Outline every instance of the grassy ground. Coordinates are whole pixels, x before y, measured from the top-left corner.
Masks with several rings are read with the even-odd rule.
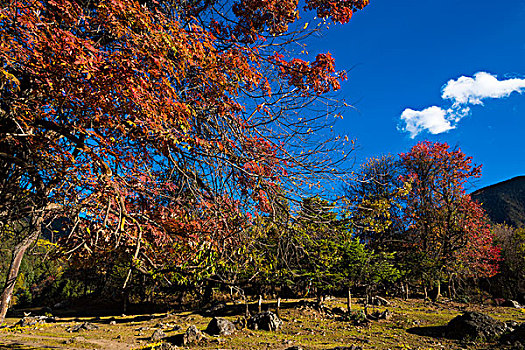
[[[405,300],[393,299],[390,306],[368,310],[372,312],[388,309],[393,315],[389,320],[373,321],[363,326],[356,326],[351,322],[342,321],[337,317],[330,317],[307,306],[298,306],[297,300],[285,301],[280,314],[284,322],[282,330],[275,332],[240,330],[233,335],[217,337],[209,336],[200,344],[190,347],[196,349],[285,349],[294,345],[299,345],[306,349],[332,349],[337,346],[359,345],[364,349],[486,349],[502,348],[498,343],[462,343],[454,340],[417,335],[406,330],[444,325],[464,310],[479,311],[503,321],[525,322],[525,311],[521,309],[463,304],[450,302],[433,303],[420,300]],[[170,340],[182,333],[192,324],[201,330],[205,329],[211,317],[205,317],[195,312],[184,312],[180,313],[126,316],[108,316],[102,317],[62,318],[56,323],[20,328],[0,328],[0,349],[40,349],[44,348],[65,349],[146,349],[151,348],[148,341],[153,332],[164,324],[164,331]],[[68,328],[86,321],[98,325],[99,329],[69,332]],[[336,299],[325,302],[328,307],[344,306],[344,299]],[[233,321],[239,316],[229,311],[225,317]],[[19,318],[8,318],[6,323],[10,326],[17,322]],[[362,305],[354,305],[354,310],[362,310]],[[268,304],[269,309],[273,309],[273,304]]]

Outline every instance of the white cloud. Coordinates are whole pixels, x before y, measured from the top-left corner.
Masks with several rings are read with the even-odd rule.
[[[483,100],[489,98],[502,98],[507,97],[514,92],[522,93],[525,92],[525,79],[516,78],[504,80],[498,80],[496,76],[486,72],[478,72],[472,77],[462,76],[455,80],[449,80],[442,90],[442,99],[451,101],[453,105],[446,109],[436,106],[429,107],[420,111],[414,110],[408,108],[403,111],[401,115],[401,120],[407,124],[402,130],[410,133],[410,137],[413,138],[423,131],[427,131],[433,134],[439,134],[455,128],[461,119],[470,114],[470,109],[469,105],[483,105]]]
[[[478,72],[472,77],[463,76],[455,80],[450,80],[444,87],[442,91],[442,98],[452,100],[455,106],[467,104],[479,105],[483,104],[482,100],[488,98],[499,98],[508,97],[511,93],[516,92],[522,93],[525,89],[525,79],[521,79],[517,78],[504,80],[498,80],[496,76],[486,72]]]
[[[404,130],[410,133],[410,137],[413,138],[423,131],[426,130],[433,134],[439,134],[455,128],[455,126],[451,124],[451,115],[454,121],[454,115],[449,112],[437,106],[433,106],[420,111],[413,110],[408,108],[403,111],[401,118],[406,124]]]

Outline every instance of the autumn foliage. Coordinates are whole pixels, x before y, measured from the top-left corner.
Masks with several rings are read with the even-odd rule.
[[[474,202],[466,192],[465,187],[468,181],[480,176],[481,166],[472,165],[472,158],[467,156],[459,150],[451,150],[447,144],[428,142],[419,143],[408,152],[400,155],[400,163],[406,174],[404,180],[411,182],[412,188],[407,197],[407,206],[404,217],[407,222],[412,249],[420,252],[419,257],[423,263],[427,263],[438,277],[442,275],[449,276],[493,276],[497,271],[497,262],[500,250],[492,245],[493,237],[488,219],[478,203]]]
[[[318,289],[337,288],[339,282],[352,286],[371,284],[354,271],[377,283],[397,280],[406,265],[393,263],[396,256],[410,263],[423,261],[422,266],[440,279],[462,276],[492,276],[496,271],[498,249],[493,247],[490,228],[480,207],[464,192],[467,181],[481,173],[460,150],[450,150],[446,144],[422,142],[395,161],[372,162],[361,183],[374,174],[381,182],[359,188],[355,197],[347,198],[347,212],[321,197],[324,183],[340,183],[349,149],[343,138],[326,136],[337,108],[330,96],[347,77],[345,71],[338,71],[332,54],[292,55],[290,48],[320,28],[301,21],[301,12],[314,11],[318,21],[348,22],[354,13],[369,4],[367,0],[333,1],[258,0],[169,2],[150,0],[131,1],[23,0],[0,3],[0,233],[17,237],[6,288],[1,301],[0,319],[4,316],[24,252],[36,239],[45,225],[60,219],[63,226],[54,257],[67,259],[70,269],[96,271],[102,281],[121,287],[124,298],[139,275],[147,283],[211,288],[214,282],[234,288],[244,284],[315,285]],[[393,252],[384,247],[391,241],[401,239]],[[395,176],[380,175],[397,166]]]
[[[69,233],[62,241],[62,253],[79,261],[103,255],[109,264],[119,263],[130,266],[122,281],[125,288],[135,273],[152,273],[165,265],[176,266],[200,259],[204,253],[219,260],[244,242],[246,225],[256,216],[273,212],[276,197],[289,196],[317,180],[306,175],[322,165],[320,173],[336,172],[330,165],[338,161],[329,152],[342,146],[325,139],[321,148],[309,139],[312,130],[323,128],[316,115],[296,116],[301,107],[312,105],[323,94],[339,89],[345,74],[337,72],[331,54],[320,54],[311,62],[286,55],[286,48],[298,39],[288,29],[303,9],[294,1],[185,2],[129,1],[24,0],[2,2],[0,10],[0,170],[2,174],[0,220],[5,224],[33,217],[47,220],[54,216],[68,217]],[[318,11],[320,17],[346,22],[353,11],[367,4],[351,1],[325,7],[324,3],[309,2],[305,8]]]

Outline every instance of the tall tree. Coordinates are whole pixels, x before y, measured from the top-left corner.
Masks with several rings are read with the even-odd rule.
[[[438,283],[438,298],[440,294],[440,282],[458,275],[467,276],[491,276],[496,273],[499,249],[492,244],[493,238],[488,220],[480,205],[471,200],[470,196],[466,194],[465,185],[472,179],[479,177],[481,173],[481,166],[472,165],[472,158],[467,156],[459,150],[451,150],[446,143],[432,143],[427,141],[416,144],[408,153],[400,154],[401,166],[405,174],[405,179],[412,181],[412,190],[408,193],[404,218],[408,224],[405,242],[412,252],[413,267],[420,266],[419,274]]]
[[[410,189],[410,182],[403,182],[401,178],[401,171],[398,159],[390,154],[382,157],[368,159],[353,176],[352,180],[344,189],[346,208],[357,236],[369,247],[373,249],[386,250],[393,248],[404,228],[403,219],[403,200]]]
[[[297,0],[261,1],[257,0],[166,2],[151,1],[14,0],[1,2],[0,18],[0,221],[4,225],[25,221],[32,223],[14,256],[9,279],[15,278],[24,251],[36,238],[42,221],[55,213],[69,217],[72,223],[64,252],[77,257],[100,254],[129,261],[129,272],[122,283],[125,290],[134,271],[158,267],[168,259],[184,262],[203,251],[218,251],[226,244],[236,245],[248,212],[265,213],[273,211],[275,197],[317,182],[311,175],[336,174],[336,162],[329,151],[342,148],[339,142],[320,141],[320,131],[328,121],[313,110],[305,112],[304,108],[323,101],[321,96],[339,88],[346,73],[336,71],[330,53],[319,53],[311,62],[289,55],[288,48],[308,35],[306,25],[297,22],[300,10]],[[369,0],[334,2],[307,0],[304,8],[316,11],[319,18],[345,23],[355,11],[367,5]],[[6,313],[10,291],[7,287],[0,303],[0,322]]]

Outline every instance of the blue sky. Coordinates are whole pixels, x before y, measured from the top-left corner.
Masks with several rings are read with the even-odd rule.
[[[356,140],[359,148],[356,154],[358,164],[368,157],[390,153],[395,154],[409,150],[412,145],[423,140],[446,142],[452,146],[458,146],[478,164],[483,164],[483,176],[475,185],[481,187],[525,173],[525,0],[510,0],[497,2],[482,0],[441,1],[419,0],[390,1],[386,0],[371,0],[370,5],[354,15],[349,24],[333,26],[320,37],[310,43],[310,52],[331,52],[336,60],[338,68],[348,70],[349,79],[343,86],[340,96],[355,108],[345,111],[343,121],[337,124],[338,131]]]

